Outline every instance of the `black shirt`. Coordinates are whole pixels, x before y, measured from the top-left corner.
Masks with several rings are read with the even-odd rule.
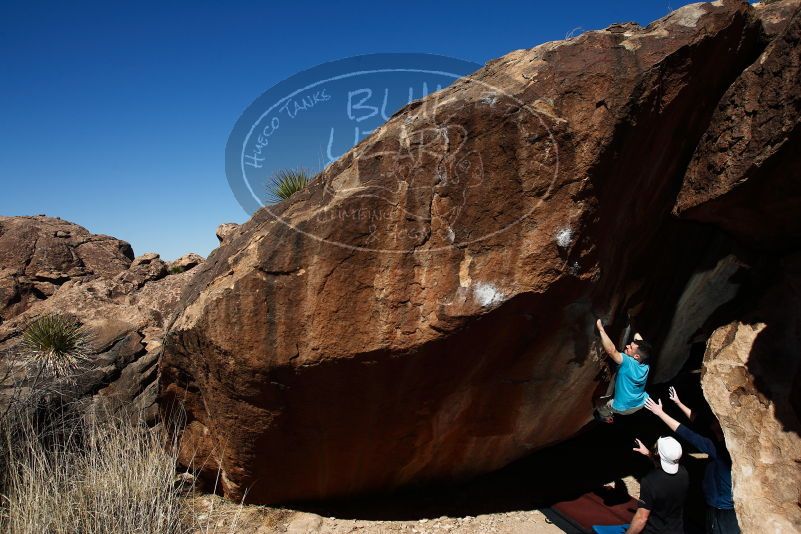
[[[689,477],[685,468],[680,465],[676,474],[671,475],[666,473],[658,467],[650,472],[641,480],[640,497],[640,507],[650,510],[650,514],[644,532],[650,534],[683,534],[683,508],[689,484]]]

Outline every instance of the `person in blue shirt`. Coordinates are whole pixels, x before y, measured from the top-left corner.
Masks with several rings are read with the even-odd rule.
[[[648,396],[645,391],[649,370],[648,360],[651,352],[651,346],[637,334],[632,342],[626,346],[623,352],[619,351],[606,333],[601,320],[597,319],[596,325],[599,332],[604,350],[619,367],[614,382],[614,394],[608,401],[597,409],[597,417],[605,422],[613,422],[614,414],[628,415],[637,411],[643,407]]]
[[[708,455],[709,461],[705,469],[703,481],[703,490],[707,507],[706,532],[712,534],[739,534],[740,532],[733,501],[731,475],[732,461],[726,448],[722,430],[718,421],[713,416],[710,428],[714,440],[700,435],[664,412],[661,400],[655,402],[649,398],[646,402],[645,407],[660,418],[663,422],[681,438],[699,451]],[[675,388],[671,387],[669,391],[670,398],[691,421],[693,417],[692,410],[684,405],[678,397]]]

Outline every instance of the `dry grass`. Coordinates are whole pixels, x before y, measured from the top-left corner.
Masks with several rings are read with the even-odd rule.
[[[197,507],[199,495],[192,484],[186,485],[185,479],[178,477],[177,448],[162,427],[148,428],[136,414],[113,415],[103,409],[90,412],[72,405],[58,408],[51,405],[48,410],[16,410],[0,421],[0,532],[12,534],[118,534],[125,533],[148,534],[216,534],[240,532],[238,525],[244,506],[233,503],[217,506]]]
[[[60,316],[52,316],[28,326],[17,361],[25,363],[27,379],[19,381],[9,369],[10,355],[0,355],[0,365],[7,371],[0,373],[0,474],[0,532],[11,534],[203,534],[237,532],[237,511],[225,523],[226,529],[208,521],[209,509],[201,519],[191,495],[194,491],[193,478],[178,477],[177,446],[170,436],[176,436],[178,432],[166,432],[163,425],[148,429],[142,415],[81,397],[75,379],[92,363],[84,350],[88,334],[78,324]],[[236,505],[225,507],[230,512]]]
[[[26,418],[17,421],[14,430],[8,429],[3,437],[8,455],[0,530],[14,534],[79,533],[91,534],[131,532],[144,533],[181,533],[191,531],[191,521],[183,514],[181,493],[174,486],[176,462],[174,456],[161,440],[163,436],[125,417],[67,416],[54,425]]]

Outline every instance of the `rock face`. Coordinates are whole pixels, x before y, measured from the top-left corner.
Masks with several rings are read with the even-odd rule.
[[[133,251],[128,243],[108,236],[90,234],[86,229],[63,220],[43,216],[29,217],[0,217],[0,323],[25,311],[32,303],[50,297],[64,282],[96,277],[111,278],[128,267],[133,259]]]
[[[93,363],[91,369],[80,377],[77,394],[112,400],[122,405],[133,405],[154,419],[157,414],[155,404],[157,363],[166,320],[177,304],[182,289],[194,273],[187,268],[179,274],[169,275],[167,264],[151,252],[135,258],[129,244],[107,236],[95,236],[79,226],[57,219],[42,217],[1,217],[0,222],[1,235],[0,266],[6,275],[0,279],[0,287],[16,287],[20,300],[5,309],[7,316],[0,326],[0,368],[13,371],[5,386],[26,386],[32,378],[17,356],[21,331],[35,318],[48,313],[62,313],[72,315],[82,323],[92,335]],[[45,292],[35,290],[43,278],[43,273],[53,273],[50,290]]]
[[[224,223],[219,225],[216,231],[216,235],[218,239],[221,243],[226,239],[232,235],[239,227],[239,225],[234,223]]]
[[[706,346],[702,385],[707,400],[720,421],[733,462],[733,488],[738,517],[744,532],[801,532],[801,359],[798,348],[801,341],[801,270],[799,209],[801,205],[801,16],[801,2],[781,2],[761,8],[760,16],[773,40],[757,60],[733,83],[721,100],[689,166],[674,211],[684,217],[717,225],[748,246],[754,267],[747,277],[740,304],[723,315],[735,318],[714,331]]]
[[[801,14],[796,12],[758,60],[745,71],[723,96],[690,164],[676,206],[676,212],[684,217],[717,225],[754,247],[781,250],[797,249],[801,242],[801,146]]]
[[[780,261],[777,282],[767,290],[761,302],[748,316],[716,330],[708,342],[702,384],[705,395],[724,428],[726,443],[733,459],[733,487],[739,521],[744,532],[801,532],[801,433],[801,354],[798,349],[801,342],[801,256],[796,254]]]
[[[169,263],[168,268],[172,274],[177,274],[193,268],[201,264],[205,259],[201,256],[194,253],[190,253],[181,257],[174,261]]]
[[[654,362],[653,374],[667,381],[684,363],[693,347],[720,324],[720,314],[739,304],[740,274],[749,272],[758,254],[732,224],[712,173],[700,172],[723,139],[714,132],[739,105],[736,94],[767,76],[797,97],[797,90],[768,65],[792,27],[797,4],[754,8],[743,2],[726,1],[687,6],[644,28],[629,23],[509,54],[447,88],[404,108],[287,202],[261,211],[223,240],[184,291],[161,361],[161,398],[166,413],[180,402],[187,417],[181,440],[181,460],[211,480],[219,473],[225,495],[262,503],[335,497],[432,480],[453,480],[496,469],[529,452],[570,437],[590,419],[592,398],[603,374],[592,326],[598,315],[620,333],[630,322],[649,339],[670,348]],[[759,143],[797,142],[797,129],[783,127],[792,122],[792,100],[779,99],[786,108],[776,108],[784,133],[766,132],[730,148],[743,155],[773,153]],[[732,170],[730,189],[740,184]]]

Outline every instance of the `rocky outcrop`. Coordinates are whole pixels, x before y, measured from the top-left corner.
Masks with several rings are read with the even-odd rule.
[[[801,155],[801,22],[801,12],[796,11],[762,55],[731,86],[721,100],[689,166],[676,206],[676,212],[683,217],[713,224],[720,227],[756,248],[782,251],[797,249],[801,243]]]
[[[189,270],[203,263],[204,259],[202,256],[194,253],[189,253],[173,261],[168,264],[168,269],[170,273],[175,274]]]
[[[740,75],[723,96],[689,166],[673,212],[680,216],[720,227],[747,247],[751,268],[737,274],[743,287],[733,304],[718,317],[719,326],[709,338],[704,358],[703,391],[720,422],[733,460],[733,488],[738,517],[744,532],[801,532],[801,428],[801,363],[798,348],[801,337],[801,259],[801,226],[798,215],[801,204],[801,9],[801,2],[776,2],[757,10],[772,41],[756,61]]]
[[[739,521],[744,532],[801,532],[801,386],[801,256],[796,254],[777,261],[775,282],[764,294],[755,308],[744,317],[716,330],[710,339],[706,350],[702,383],[705,396],[719,419],[724,430],[727,446],[733,459],[733,487]]]
[[[32,278],[29,273],[53,272],[64,273],[50,294],[24,300],[25,306],[18,306],[0,326],[0,377],[9,369],[10,374],[0,388],[29,387],[34,379],[19,356],[20,334],[34,318],[50,313],[68,314],[76,318],[91,335],[92,364],[79,378],[73,393],[79,397],[106,400],[143,411],[154,421],[158,411],[155,406],[157,361],[167,319],[177,304],[181,291],[193,274],[190,267],[186,267],[177,274],[170,274],[168,266],[157,254],[149,253],[135,258],[128,244],[106,236],[94,236],[81,227],[61,220],[39,217],[2,217],[0,221],[3,232],[0,238],[9,247],[2,250],[3,266],[16,273],[2,280],[8,287],[16,283],[23,293],[26,281]],[[196,264],[197,258],[192,255],[184,264]],[[0,390],[0,403],[8,392]],[[58,237],[58,233],[70,235]]]
[[[161,397],[166,408],[182,402],[188,421],[181,437],[181,459],[212,479],[219,473],[225,495],[262,502],[334,497],[431,480],[452,480],[495,469],[526,453],[571,436],[588,421],[600,371],[592,324],[598,315],[620,332],[630,322],[654,342],[671,347],[654,365],[654,376],[671,377],[724,308],[734,305],[741,283],[734,275],[750,269],[752,257],[741,253],[748,240],[709,214],[713,185],[695,187],[714,175],[701,173],[718,121],[738,105],[724,103],[758,69],[755,59],[772,55],[792,26],[792,9],[726,1],[686,6],[644,28],[629,23],[509,54],[447,88],[404,108],[287,202],[264,209],[223,240],[187,287],[167,336],[161,366]],[[751,149],[732,145],[747,158],[772,137],[760,134]],[[784,125],[791,110],[778,111]]]
[[[60,286],[71,280],[84,280],[98,277],[108,279],[127,269],[133,259],[133,251],[128,243],[108,236],[92,234],[82,227],[60,219],[43,216],[27,217],[0,217],[0,323],[22,313],[32,304],[53,295]]]
[[[232,235],[238,229],[240,225],[233,223],[222,223],[216,230],[216,235],[220,243]]]

